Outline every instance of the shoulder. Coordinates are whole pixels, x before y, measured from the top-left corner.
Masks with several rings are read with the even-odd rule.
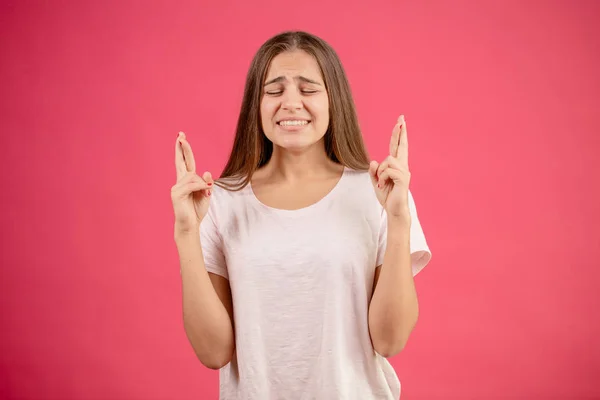
[[[236,177],[232,177],[220,178],[215,181],[214,190],[215,194],[219,196],[234,196],[238,195],[244,191],[248,186],[243,186],[244,181],[243,177],[238,176]]]
[[[373,186],[369,172],[366,170],[357,170],[346,167],[344,173],[345,187],[353,187],[362,191],[363,190],[367,193],[375,195],[373,188]]]
[[[367,214],[375,218],[381,218],[382,208],[377,198],[371,179],[369,172],[366,170],[356,170],[346,167],[344,174],[342,189],[343,194],[341,196],[344,200],[346,207],[351,207],[354,213],[358,213],[358,215],[363,215]]]
[[[346,167],[345,171],[346,187],[351,189],[354,185],[355,190],[356,189],[364,190],[364,193],[368,193],[368,196],[365,196],[370,200],[374,200],[378,202],[373,185],[370,174],[367,170],[356,170]],[[408,190],[409,204],[414,206],[414,198],[412,193],[410,189]]]
[[[364,190],[369,193],[374,193],[370,175],[367,170],[357,170],[345,167],[344,173],[344,177],[345,185],[348,189],[354,187],[354,189]]]
[[[233,177],[229,178],[217,179],[211,190],[212,192],[208,212],[215,221],[222,221],[225,216],[237,213],[245,209],[245,205],[248,200],[250,187],[248,186],[240,187],[243,183],[243,178]]]

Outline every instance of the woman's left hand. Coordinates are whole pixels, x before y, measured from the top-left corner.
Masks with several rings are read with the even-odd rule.
[[[407,136],[406,123],[403,115],[401,115],[393,129],[389,149],[389,156],[380,164],[375,161],[371,161],[369,171],[376,195],[379,201],[386,211],[389,217],[400,217],[410,219],[410,215],[408,203],[408,191],[411,174],[410,175],[408,164],[408,141]]]

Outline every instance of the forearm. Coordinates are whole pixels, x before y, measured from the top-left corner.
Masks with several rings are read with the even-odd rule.
[[[217,369],[230,360],[234,344],[234,334],[231,319],[225,307],[219,298],[212,284],[205,266],[198,233],[175,236],[175,240],[179,255],[182,281],[184,329],[197,356],[204,365],[213,369]]]
[[[388,228],[387,245],[383,263],[369,307],[369,327],[373,344],[376,351],[383,356],[388,357],[396,354],[404,348],[409,336],[415,325],[418,317],[418,301],[412,271],[410,249],[410,217],[404,218],[388,219]]]

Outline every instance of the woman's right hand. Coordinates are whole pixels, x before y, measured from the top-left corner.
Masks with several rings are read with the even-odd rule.
[[[210,172],[205,172],[201,177],[196,174],[196,166],[192,149],[183,132],[179,132],[176,143],[175,156],[175,164],[177,177],[177,181],[171,190],[171,196],[174,210],[175,220],[175,234],[184,234],[198,231],[201,222],[208,210],[210,198],[212,192],[213,180]]]

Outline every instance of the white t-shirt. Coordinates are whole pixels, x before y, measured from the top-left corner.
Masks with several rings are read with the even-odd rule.
[[[400,382],[393,368],[386,359],[374,351],[368,328],[368,306],[372,291],[375,267],[382,264],[386,245],[387,215],[377,200],[368,172],[345,169],[343,175],[333,190],[315,204],[298,210],[284,210],[272,208],[259,201],[249,185],[237,193],[214,187],[209,210],[200,227],[202,249],[207,270],[228,279],[232,291],[236,349],[232,361],[220,370],[220,400],[347,399],[398,399],[400,395]],[[409,191],[409,206],[412,218],[410,242],[413,274],[418,273],[430,260],[431,254],[418,219],[413,198]]]

